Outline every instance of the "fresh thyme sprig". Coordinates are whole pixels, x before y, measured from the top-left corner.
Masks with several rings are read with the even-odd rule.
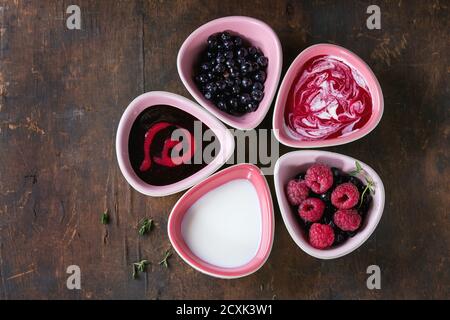
[[[142,236],[148,233],[152,229],[153,225],[153,219],[145,218],[143,219],[142,219],[140,223],[140,227],[138,233]]]
[[[355,161],[355,169],[350,172],[350,175],[356,176],[358,174],[364,171],[361,165],[358,161]]]
[[[172,255],[172,253],[169,248],[169,250],[166,250],[164,257],[159,263],[159,264],[165,266],[163,267],[167,268],[169,267],[168,260],[171,255]]]
[[[365,177],[367,184],[361,195],[361,198],[360,203],[358,207],[358,209],[360,209],[363,203],[365,194],[366,194],[369,189],[370,193],[375,194],[375,183],[371,178]]]
[[[133,271],[132,275],[133,279],[136,279],[138,275],[139,272],[145,272],[146,270],[147,265],[150,263],[148,260],[141,260],[141,261],[133,263]]]
[[[109,223],[109,210],[107,209],[102,213],[101,218],[101,223],[105,225]]]
[[[364,199],[364,197],[368,191],[373,194],[375,194],[375,189],[376,185],[372,178],[369,176],[367,174],[358,161],[355,161],[355,169],[350,172],[351,175],[355,176],[359,174],[363,175],[365,179],[367,184],[361,195],[360,205],[359,203],[358,209],[360,209],[363,203]]]

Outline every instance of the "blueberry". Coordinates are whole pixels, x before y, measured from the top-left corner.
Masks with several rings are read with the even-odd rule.
[[[217,51],[219,52],[223,52],[225,49],[225,47],[222,42],[218,42],[217,47]]]
[[[204,93],[204,97],[208,100],[211,100],[213,96],[213,93],[209,91],[207,91]]]
[[[229,97],[232,96],[232,91],[230,89],[226,88],[227,89],[223,90],[223,93],[225,97]]]
[[[220,101],[224,102],[222,101],[224,101],[226,97],[225,96],[222,92],[217,92],[219,93],[216,93],[215,97],[215,101],[219,102]]]
[[[228,79],[225,79],[226,86],[228,87],[232,87],[235,83],[231,78],[226,78]]]
[[[252,46],[248,48],[248,54],[252,56],[253,56],[257,53],[257,49],[254,47]]]
[[[220,80],[216,82],[217,89],[223,91],[226,87],[226,82],[224,80]]]
[[[342,172],[341,170],[335,167],[331,167],[331,170],[334,178],[336,178],[340,176]]]
[[[218,64],[224,63],[226,60],[226,56],[225,58],[224,54],[218,54],[216,58],[217,59],[215,59]]]
[[[240,73],[238,68],[230,68],[230,75],[235,78],[239,77],[242,74]]]
[[[247,62],[248,61],[244,58],[246,57],[239,57],[235,60],[238,65],[241,65]]]
[[[257,62],[260,66],[265,67],[267,66],[268,62],[268,58],[264,56],[261,56],[257,58]]]
[[[241,65],[241,71],[244,75],[245,74],[252,72],[253,70],[251,63],[247,62],[246,62]]]
[[[366,216],[364,215],[369,211],[372,200],[372,196],[368,193],[370,192],[368,190],[364,195],[361,206],[358,211],[362,216]]]
[[[233,87],[232,85],[231,91],[232,89],[232,93],[236,95],[240,93],[240,86],[238,85],[234,85]]]
[[[251,93],[252,98],[256,101],[258,102],[262,100],[264,95],[264,93],[260,90],[253,90]]]
[[[224,101],[220,100],[219,100],[216,105],[219,109],[220,110],[225,111],[226,109],[226,105]]]
[[[233,41],[235,46],[239,47],[242,46],[242,38],[238,37],[240,36],[235,36]]]
[[[263,55],[260,49],[258,48],[256,48],[256,51],[253,55],[252,53],[252,57],[255,61],[256,60],[261,56],[263,56]]]
[[[237,65],[236,64],[235,60],[231,59],[228,59],[225,63],[228,68],[233,68]]]
[[[242,79],[242,87],[247,88],[251,86],[252,84],[252,80],[248,78],[246,78],[246,77]]]
[[[331,201],[331,191],[328,191],[324,193],[319,195],[319,198],[326,203],[330,203]]]
[[[243,105],[247,105],[251,102],[251,98],[249,94],[248,93],[245,93],[241,94],[239,98],[239,102]]]
[[[354,237],[357,233],[357,231],[347,231],[346,233],[348,237]]]
[[[338,245],[344,242],[348,237],[345,233],[339,230],[335,230],[335,238],[334,245]]]
[[[230,40],[231,38],[231,37],[230,33],[225,31],[226,32],[222,32],[220,36],[223,41]]]
[[[208,76],[205,74],[201,74],[197,77],[196,81],[197,79],[197,82],[205,84],[203,83],[206,83],[208,80]]]
[[[254,76],[254,80],[259,82],[264,83],[266,79],[266,73],[264,71],[260,70],[256,72]]]
[[[213,93],[217,90],[217,87],[215,83],[213,82],[211,82],[207,84],[205,88],[206,90],[207,91]]]
[[[225,49],[227,50],[231,50],[233,48],[234,44],[232,40],[225,40],[223,43]]]
[[[243,58],[247,56],[248,54],[248,53],[247,49],[243,48],[239,48],[237,52],[237,56]]]
[[[225,51],[224,54],[225,58],[228,59],[233,59],[234,55],[233,51],[229,50],[231,51]]]
[[[252,87],[252,90],[261,90],[261,92],[264,88],[264,86],[259,82],[255,82]]]
[[[214,71],[217,73],[223,73],[225,70],[225,65],[220,63],[218,64],[214,67]]]
[[[350,176],[348,180],[351,183],[355,185],[358,189],[360,193],[362,193],[365,187],[361,180],[359,178],[352,176]]]
[[[298,180],[304,180],[305,176],[306,173],[304,172],[302,172],[298,174],[295,178]],[[259,82],[255,83],[256,84]]]
[[[237,99],[233,97],[234,98],[231,98],[229,99],[227,104],[229,108],[233,109],[237,109],[238,105],[238,103]]]
[[[210,69],[211,65],[207,62],[203,63],[202,63],[200,67],[202,71],[206,72]]]
[[[258,106],[253,102],[249,102],[248,104],[247,102],[246,108],[246,112],[252,112],[256,110]]]
[[[212,71],[208,71],[206,74],[206,75],[208,79],[208,81],[214,80],[215,76],[215,75]]]
[[[207,42],[208,46],[210,49],[214,49],[217,48],[218,41],[216,36],[214,35],[212,35],[208,37]]]

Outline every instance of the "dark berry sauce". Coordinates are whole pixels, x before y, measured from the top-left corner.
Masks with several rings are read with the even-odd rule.
[[[134,122],[130,132],[128,145],[130,162],[136,175],[150,185],[160,186],[172,184],[182,180],[196,173],[207,165],[203,160],[202,154],[205,147],[211,143],[217,144],[215,147],[216,155],[220,147],[215,135],[211,142],[202,142],[203,133],[209,128],[199,120],[190,114],[182,110],[175,107],[164,105],[156,105],[148,108],[141,112]],[[182,137],[182,141],[172,140],[172,133],[178,129],[183,133]],[[172,157],[171,153],[175,150],[179,157]],[[198,128],[195,132],[195,123],[197,123]],[[201,133],[201,136],[193,136],[197,133]],[[198,164],[196,159],[202,160]]]

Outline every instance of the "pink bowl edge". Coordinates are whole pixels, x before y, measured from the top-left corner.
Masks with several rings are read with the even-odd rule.
[[[169,216],[167,226],[167,230],[171,244],[179,256],[190,266],[201,273],[214,277],[222,279],[235,279],[247,276],[256,272],[265,264],[269,257],[273,247],[275,228],[275,222],[273,201],[269,186],[265,177],[257,166],[247,163],[240,163],[217,172],[189,190],[180,198],[174,206]],[[203,261],[199,258],[192,262],[186,258],[187,254],[179,247],[173,237],[176,227],[173,221],[173,212],[175,212],[180,203],[184,202],[184,198],[189,197],[191,193],[195,191],[194,189],[200,188],[212,180],[217,176],[226,174],[229,171],[236,171],[240,169],[245,169],[249,171],[256,171],[259,176],[264,183],[264,188],[266,191],[267,198],[264,199],[269,203],[269,211],[270,219],[266,221],[270,227],[270,233],[269,238],[263,239],[264,232],[260,241],[260,247],[265,240],[270,242],[262,258],[255,254],[254,258],[245,265],[237,268],[242,268],[246,266],[247,271],[243,273],[236,273],[228,275],[220,271],[228,268],[216,267],[216,272],[208,272],[202,267]],[[227,180],[232,181],[233,179]]]
[[[279,89],[274,108],[272,126],[276,139],[281,143],[287,146],[297,148],[319,148],[335,146],[346,144],[360,139],[366,136],[376,128],[381,120],[384,112],[384,98],[381,87],[377,78],[373,71],[367,63],[354,52],[344,47],[338,45],[326,43],[319,43],[310,46],[301,51],[293,61],[286,72],[283,78]],[[279,131],[283,130],[285,133],[287,129],[285,125],[281,128],[277,127],[276,123],[279,117],[285,118],[284,117],[284,106],[281,106],[280,100],[282,94],[288,94],[290,89],[287,85],[287,81],[286,76],[295,71],[296,66],[299,62],[305,53],[318,47],[328,47],[326,46],[341,50],[342,50],[348,54],[354,59],[362,63],[372,78],[366,81],[370,81],[373,85],[380,102],[380,109],[374,118],[375,122],[369,127],[363,127],[361,130],[347,136],[316,141],[298,141],[292,142],[279,135]],[[281,121],[284,125],[284,119]]]
[[[295,150],[287,153],[280,157],[275,165],[274,180],[275,189],[277,201],[283,221],[289,234],[298,247],[311,256],[320,259],[326,260],[339,258],[351,253],[364,244],[370,237],[376,229],[380,221],[384,211],[385,201],[385,190],[383,182],[375,170],[365,163],[359,160],[349,156],[333,152],[318,150]],[[314,156],[328,156],[335,159],[346,161],[358,161],[367,172],[376,184],[376,190],[380,196],[379,209],[375,212],[368,213],[377,215],[376,216],[370,228],[368,225],[361,231],[364,235],[358,242],[353,238],[349,238],[346,243],[332,249],[322,250],[313,248],[310,244],[305,241],[301,235],[298,235],[293,226],[288,221],[288,215],[293,215],[291,208],[283,196],[284,191],[284,187],[279,179],[282,163],[290,158],[300,158],[302,154]],[[299,162],[299,165],[303,164]]]
[[[250,130],[256,128],[265,118],[269,110],[276,95],[280,80],[282,71],[283,58],[281,42],[273,29],[266,23],[258,19],[246,16],[239,16],[233,15],[214,19],[200,26],[189,35],[183,43],[178,52],[177,57],[177,65],[178,73],[182,82],[185,87],[198,103],[223,122],[239,130]],[[181,64],[181,58],[185,53],[189,44],[194,40],[197,34],[211,26],[229,20],[234,20],[232,19],[248,20],[246,21],[254,22],[270,30],[271,36],[275,41],[275,45],[277,50],[277,71],[275,84],[270,96],[270,99],[268,100],[263,112],[260,116],[249,121],[245,124],[241,124],[241,121],[234,120],[232,116],[224,115],[217,111],[214,106],[207,105],[203,103],[201,98],[190,85],[189,85],[184,72],[184,68]]]
[[[150,91],[140,95],[133,99],[124,111],[119,122],[116,133],[116,142],[115,140],[116,156],[120,170],[127,182],[137,191],[145,195],[155,197],[160,197],[170,195],[185,190],[202,181],[208,177],[220,168],[234,152],[234,138],[225,126],[213,116],[194,102],[180,95],[174,93],[163,91]],[[220,136],[221,149],[218,156],[223,157],[222,161],[217,157],[209,164],[204,168],[187,178],[175,183],[164,186],[152,186],[143,181],[133,172],[129,165],[128,148],[126,152],[122,146],[123,140],[128,141],[129,133],[125,128],[129,122],[133,123],[137,115],[132,114],[140,101],[146,99],[150,99],[158,96],[174,100],[180,102],[188,106],[186,109],[194,110],[196,114],[201,114],[202,120],[195,114],[193,115],[203,122],[206,118],[208,123],[212,123],[214,127],[213,131],[218,137]],[[191,113],[182,107],[186,112]],[[215,130],[222,130],[219,133]]]

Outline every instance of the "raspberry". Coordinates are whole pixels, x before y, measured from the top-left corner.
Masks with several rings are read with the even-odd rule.
[[[331,246],[333,244],[335,237],[334,232],[331,226],[325,224],[315,223],[311,227],[309,231],[309,241],[311,245],[315,248],[320,249],[324,249]]]
[[[331,201],[334,206],[340,209],[349,209],[353,207],[358,203],[359,199],[359,192],[356,186],[351,183],[345,183],[340,185],[335,188],[331,195]]]
[[[325,208],[325,206],[324,202],[317,198],[307,198],[307,199],[303,201],[300,205],[298,209],[298,212],[301,218],[306,221],[311,222],[315,222],[319,220],[321,218]]]
[[[290,204],[296,206],[298,205],[304,200],[308,197],[309,191],[309,190],[304,180],[290,180],[286,188],[287,197]]]
[[[331,169],[327,166],[323,164],[313,164],[307,171],[305,176],[305,180],[308,187],[314,192],[318,194],[325,193],[329,189],[330,189],[333,184],[333,175]]]
[[[344,231],[355,231],[360,227],[361,221],[361,217],[354,208],[349,210],[338,210],[334,215],[333,222],[334,220],[335,225]]]

